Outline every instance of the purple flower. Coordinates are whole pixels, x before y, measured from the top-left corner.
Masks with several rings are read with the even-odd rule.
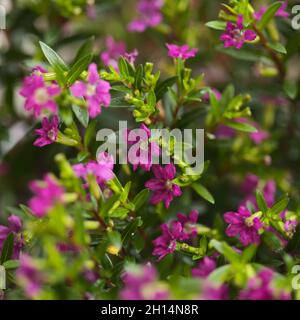
[[[209,257],[204,257],[199,263],[197,267],[192,269],[192,275],[193,277],[206,278],[211,272],[215,270],[216,266],[216,261],[213,259]]]
[[[196,225],[198,220],[199,214],[197,210],[192,210],[188,216],[185,215],[180,213],[177,214],[178,221],[180,222],[183,228],[182,235],[182,239],[185,240],[196,237],[198,235],[197,230],[198,229],[194,226]]]
[[[162,224],[161,227],[162,235],[157,238],[153,241],[153,243],[155,247],[153,251],[153,255],[158,256],[158,260],[160,261],[161,260],[167,255],[174,252],[176,249],[176,244],[177,240],[182,240],[182,230],[183,230],[182,226],[180,222],[173,221],[170,228],[167,224]]]
[[[80,98],[84,97],[87,101],[89,114],[91,118],[97,117],[101,112],[101,106],[109,107],[111,99],[110,92],[111,86],[107,81],[101,80],[97,70],[97,65],[93,63],[88,67],[88,72],[87,83],[80,81],[76,81],[70,88],[71,92],[76,98]]]
[[[20,91],[20,95],[26,99],[25,104],[25,110],[34,112],[34,116],[37,117],[41,115],[42,111],[47,110],[51,111],[53,113],[57,113],[58,108],[54,98],[60,94],[60,89],[56,83],[52,83],[48,86],[44,81],[42,73],[46,72],[42,68],[36,67],[31,75],[26,77],[23,81],[22,86]]]
[[[214,133],[217,139],[228,139],[232,138],[236,136],[236,131],[233,129],[225,125],[220,124],[216,129],[216,131]]]
[[[62,202],[62,198],[64,193],[64,190],[51,175],[47,174],[43,181],[32,181],[29,185],[30,190],[36,195],[29,200],[29,206],[33,213],[36,217],[40,218],[44,217],[51,208],[58,202]]]
[[[288,18],[290,14],[289,13],[286,9],[287,9],[288,3],[288,1],[285,1],[282,5],[278,10],[275,15],[275,16],[284,18]]]
[[[138,4],[137,9],[139,16],[128,25],[128,31],[133,32],[144,32],[147,28],[154,27],[161,23],[163,17],[160,11],[160,10],[163,5],[163,0],[140,0]]]
[[[258,11],[254,12],[253,16],[257,21],[261,20],[262,17],[267,10],[267,7],[266,6],[262,6]]]
[[[272,281],[274,277],[274,274],[272,270],[267,268],[264,268],[253,278],[248,281],[247,288],[241,291],[239,297],[240,300],[277,300],[275,299],[284,300],[288,300],[291,298],[289,293],[282,290],[277,290],[272,287]]]
[[[258,217],[253,217],[248,209],[244,206],[240,206],[237,212],[228,212],[224,214],[224,219],[229,225],[226,230],[226,234],[230,237],[234,237],[238,236],[241,243],[245,246],[252,244],[260,244],[260,236],[258,231],[264,226]]]
[[[43,118],[42,123],[42,128],[35,130],[35,131],[40,137],[34,142],[34,146],[41,147],[51,144],[57,140],[59,119],[56,115],[55,115],[52,120],[53,121],[49,121],[47,117]]]
[[[170,204],[174,197],[178,197],[182,195],[182,191],[181,191],[180,187],[172,182],[176,175],[176,168],[173,164],[169,164],[164,167],[157,165],[153,165],[152,168],[155,178],[151,179],[145,183],[145,186],[154,192],[150,200],[151,204],[157,204],[163,200],[166,208],[169,208]]]
[[[254,31],[250,30],[244,30],[243,21],[243,16],[239,14],[236,25],[230,22],[227,22],[226,31],[222,34],[220,39],[224,42],[224,47],[226,48],[230,47],[234,47],[240,50],[245,42],[246,41],[252,41],[256,39],[256,34]]]
[[[133,164],[134,171],[140,166],[144,171],[150,171],[152,164],[152,160],[153,156],[160,156],[160,149],[157,143],[150,140],[151,136],[151,131],[146,125],[142,124],[139,129],[131,130],[125,133],[125,138],[130,145],[134,145],[130,151],[128,156],[129,160],[129,163]]]
[[[204,300],[228,300],[228,294],[229,290],[227,286],[223,284],[224,285],[217,285],[212,283],[206,282],[204,285],[202,292],[201,299]]]
[[[12,258],[14,259],[18,259],[21,250],[24,245],[23,236],[22,238],[21,232],[22,226],[22,222],[21,218],[15,215],[12,215],[8,217],[8,226],[6,226],[0,225],[0,253],[2,250],[3,244],[10,233],[13,233],[14,237],[14,248]]]
[[[114,175],[113,170],[114,165],[114,161],[113,156],[107,153],[103,152],[97,156],[97,161],[89,161],[88,163],[84,164],[78,164],[73,166],[74,171],[77,176],[87,180],[87,175],[92,174],[96,177],[97,181],[100,185],[104,184],[108,181],[112,179],[113,179]]]
[[[37,297],[41,290],[43,283],[45,279],[43,275],[37,262],[27,254],[22,254],[20,257],[20,265],[16,273],[17,280],[21,284],[24,289],[27,296],[32,299],[37,298]]]
[[[179,58],[184,60],[195,57],[195,56],[198,51],[198,49],[196,48],[189,49],[188,45],[178,46],[174,44],[166,44],[166,45],[168,49],[168,56],[172,58]]]
[[[161,284],[157,280],[157,275],[156,271],[152,265],[148,264],[144,266],[136,266],[128,268],[123,275],[122,278],[125,286],[120,293],[121,298],[125,300],[165,300],[169,298],[169,293],[168,288]]]
[[[241,186],[241,191],[246,194],[253,193],[253,191],[257,188],[259,181],[259,177],[253,174],[247,174],[245,179],[242,185]]]

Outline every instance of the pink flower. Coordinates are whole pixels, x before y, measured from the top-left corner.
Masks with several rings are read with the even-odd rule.
[[[160,11],[160,10],[163,5],[163,0],[140,0],[137,7],[138,13],[139,14],[138,18],[132,21],[128,26],[128,31],[133,32],[144,32],[147,28],[152,27],[154,27],[161,23],[163,17]]]
[[[285,1],[282,5],[278,10],[275,15],[275,16],[284,18],[288,18],[290,14],[289,13],[286,9],[287,9],[288,3],[288,1]]]
[[[259,21],[265,13],[267,11],[267,7],[266,6],[262,6],[258,11],[254,12],[253,17],[254,15],[255,20]]]
[[[213,259],[209,257],[204,257],[199,263],[197,267],[192,269],[192,275],[193,277],[206,278],[211,272],[215,270],[216,266],[216,261]]]
[[[245,246],[252,244],[260,244],[260,236],[258,231],[264,226],[258,217],[252,217],[251,213],[246,207],[240,206],[237,212],[228,212],[224,214],[224,219],[229,225],[226,230],[226,234],[230,237],[234,237],[238,236],[241,243]]]
[[[107,107],[110,105],[111,97],[109,92],[111,88],[109,83],[107,81],[101,80],[97,70],[97,66],[94,63],[89,66],[88,70],[88,74],[87,83],[80,81],[76,81],[70,88],[71,92],[76,98],[80,98],[84,97],[87,101],[89,114],[91,118],[97,117],[101,112],[101,106]]]
[[[155,269],[152,265],[148,264],[143,266],[131,268],[127,268],[125,272],[122,277],[125,286],[120,293],[122,299],[127,300],[164,300],[168,299],[169,295],[168,289],[160,284],[157,280],[157,273]]]
[[[166,208],[169,208],[170,204],[174,197],[178,197],[182,195],[180,187],[172,182],[176,175],[176,167],[172,164],[167,164],[164,168],[158,165],[153,165],[152,168],[155,178],[151,179],[145,183],[145,186],[154,192],[150,200],[151,204],[157,204],[163,200]]]
[[[42,121],[42,128],[35,130],[36,133],[40,136],[34,143],[34,145],[38,147],[42,147],[51,144],[57,140],[58,130],[58,126],[59,120],[57,116],[55,115],[52,120],[52,122],[50,121],[45,117]]]
[[[275,299],[283,300],[287,300],[291,299],[290,293],[284,291],[280,289],[276,289],[272,287],[272,281],[274,277],[274,274],[272,270],[267,268],[264,268],[254,277],[249,280],[246,288],[240,292],[239,299],[242,300],[277,300]]]
[[[196,48],[189,49],[188,45],[178,46],[174,44],[166,44],[166,45],[168,49],[168,56],[172,58],[179,58],[184,60],[195,57],[198,51],[198,49]]]
[[[207,281],[204,285],[202,292],[201,299],[204,300],[228,300],[229,290],[228,286],[224,285],[219,285],[208,282]]]
[[[51,208],[58,202],[62,202],[62,198],[64,193],[64,190],[51,175],[47,174],[43,181],[32,181],[29,185],[30,190],[36,195],[29,200],[29,206],[32,211],[33,215],[39,218],[44,217]]]
[[[224,47],[226,48],[230,47],[234,47],[240,50],[245,42],[246,41],[252,41],[256,39],[256,34],[254,31],[250,30],[244,30],[243,21],[243,16],[239,14],[236,25],[230,22],[227,22],[226,31],[222,34],[220,39],[224,42]]]
[[[162,260],[165,256],[174,252],[175,253],[177,240],[182,240],[182,226],[180,222],[173,221],[170,228],[167,224],[162,224],[161,227],[162,235],[157,238],[153,241],[153,243],[155,247],[153,251],[153,255],[158,256],[158,261]]]
[[[16,273],[17,280],[21,284],[24,289],[27,296],[32,299],[37,297],[41,290],[44,282],[45,278],[36,262],[33,258],[26,254],[22,254],[20,258],[20,265]]]
[[[106,66],[110,65],[117,70],[118,70],[118,59],[126,54],[126,46],[124,42],[117,42],[110,36],[106,38],[105,42],[106,46],[106,51],[102,52],[100,58],[101,56],[102,63]]]
[[[85,178],[83,179],[87,180],[87,175],[92,174],[96,177],[97,181],[99,184],[103,184],[112,179],[113,179],[114,175],[113,170],[112,172],[114,165],[114,160],[112,156],[107,153],[101,152],[97,157],[97,161],[89,161],[88,163],[84,164],[78,164],[73,166],[74,171],[78,177]]]
[[[183,228],[182,234],[182,238],[185,240],[196,237],[198,235],[197,230],[198,229],[194,226],[196,225],[198,220],[199,214],[197,210],[192,210],[188,216],[185,215],[180,213],[177,214],[178,221],[180,222]]]
[[[25,104],[25,110],[34,112],[34,116],[37,117],[45,110],[49,110],[53,113],[57,113],[58,107],[54,99],[58,95],[60,94],[60,89],[56,83],[52,83],[49,85],[45,83],[42,75],[45,71],[40,67],[36,67],[31,75],[26,77],[23,81],[23,83],[20,91],[20,95],[26,99]]]
[[[149,128],[145,125],[141,123],[140,129],[130,130],[124,135],[126,135],[125,140],[126,138],[128,144],[133,145],[133,152],[129,151],[129,163],[133,164],[134,171],[140,166],[144,171],[150,171],[152,164],[152,156],[160,156],[160,149],[157,143],[150,140],[151,136],[151,132]]]
[[[13,233],[14,237],[14,248],[12,258],[14,259],[18,259],[20,252],[24,245],[23,236],[22,238],[21,232],[22,226],[22,222],[21,218],[15,215],[12,215],[8,217],[8,226],[6,226],[0,225],[0,253],[2,250],[3,244],[10,233]]]

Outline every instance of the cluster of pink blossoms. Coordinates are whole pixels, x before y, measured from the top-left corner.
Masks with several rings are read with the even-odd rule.
[[[237,49],[241,49],[245,42],[248,41],[252,41],[256,39],[256,34],[254,31],[250,30],[246,30],[245,31],[243,22],[245,18],[241,15],[239,15],[237,19],[237,23],[236,24],[229,22],[227,22],[226,31],[222,34],[220,39],[224,42],[224,47],[226,48],[230,47],[234,47]]]
[[[29,185],[30,190],[35,194],[30,200],[28,204],[32,212],[36,217],[40,218],[44,217],[55,204],[63,201],[64,190],[62,186],[58,184],[58,182],[49,174],[44,177],[44,180],[40,181],[32,181]]]
[[[128,270],[123,274],[122,279],[124,283],[124,287],[120,293],[122,299],[127,300],[164,300],[168,299],[169,295],[168,288],[158,282],[157,277],[157,273],[154,267],[150,264],[143,265],[145,266],[138,267],[134,270]]]
[[[21,233],[22,227],[22,222],[21,218],[15,215],[12,215],[8,217],[8,226],[0,225],[0,253],[2,250],[4,242],[8,236],[11,232],[14,236],[14,248],[12,256],[13,259],[18,259],[21,250],[24,244],[23,238]]]
[[[110,65],[116,70],[118,70],[118,59],[123,56],[124,57],[132,64],[134,63],[138,55],[138,53],[137,49],[135,49],[131,52],[127,52],[126,48],[126,44],[123,42],[117,42],[110,36],[108,37],[107,37],[105,41],[106,47],[105,51],[102,52],[100,56],[102,62],[105,66],[109,66]]]
[[[76,81],[70,88],[72,95],[77,98],[85,98],[87,102],[89,114],[91,118],[97,117],[101,112],[101,106],[108,107],[110,104],[111,99],[110,92],[111,87],[108,81],[100,79],[97,68],[97,64],[91,63],[88,69],[87,83],[82,81]]]
[[[184,60],[195,57],[198,51],[198,49],[196,48],[189,48],[188,45],[179,46],[174,44],[166,44],[166,45],[168,49],[168,56],[175,59],[178,58]]]
[[[59,95],[61,91],[59,87],[56,82],[48,84],[44,81],[43,74],[47,72],[40,67],[37,67],[32,70],[32,74],[24,78],[20,92],[20,95],[25,98],[25,110],[32,111],[36,118],[40,116],[43,111],[47,110],[53,113],[58,113],[58,107],[55,101],[55,97]]]
[[[152,165],[152,171],[155,177],[146,182],[145,186],[153,192],[153,194],[150,200],[151,204],[157,204],[161,202],[164,202],[166,208],[169,208],[170,204],[174,197],[180,197],[182,194],[181,187],[173,183],[173,179],[175,179],[176,173],[176,168],[173,164],[169,164],[164,167],[157,165]]]
[[[195,226],[198,220],[199,213],[195,210],[192,210],[188,216],[181,214],[177,214],[178,221],[171,221],[169,226],[166,224],[162,224],[161,227],[162,235],[157,238],[153,241],[154,246],[153,255],[158,256],[158,260],[162,259],[167,255],[176,251],[177,241],[187,241],[197,236],[197,230]]]
[[[125,133],[125,139],[128,145],[134,145],[134,155],[133,152],[129,152],[128,158],[129,162],[133,165],[134,172],[139,166],[146,171],[150,171],[152,164],[152,160],[154,156],[160,156],[160,149],[157,143],[151,140],[151,132],[149,128],[145,124],[141,124],[139,129],[129,130]]]
[[[73,169],[77,176],[84,179],[86,182],[89,174],[93,174],[96,178],[99,185],[103,185],[114,177],[113,169],[114,165],[114,160],[112,156],[107,153],[101,152],[97,157],[97,161],[89,161],[88,163],[82,164],[77,164],[73,166]]]
[[[128,31],[133,32],[143,32],[148,28],[154,27],[158,25],[162,22],[163,17],[161,11],[161,9],[164,3],[164,0],[139,0],[137,7],[138,14],[138,18],[132,21],[128,26]]]

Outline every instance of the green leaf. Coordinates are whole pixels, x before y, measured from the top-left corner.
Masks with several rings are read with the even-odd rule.
[[[135,206],[135,210],[138,211],[144,204],[148,199],[149,197],[150,192],[149,189],[144,189],[138,193],[135,197],[133,201],[133,203]]]
[[[172,77],[171,77],[157,84],[156,88],[155,89],[155,93],[157,101],[161,100],[164,95],[168,90],[168,88],[173,86],[176,82],[178,77],[176,76]]]
[[[273,215],[277,215],[284,211],[286,208],[289,202],[289,197],[287,195],[283,195],[270,209],[270,213]]]
[[[130,211],[131,210],[121,207],[120,207],[116,209],[111,212],[109,212],[109,217],[112,218],[125,219]]]
[[[43,52],[50,65],[51,65],[56,73],[57,79],[60,85],[64,85],[65,83],[65,77],[64,73],[68,71],[68,67],[61,57],[57,54],[54,50],[44,43],[40,41],[40,45]]]
[[[191,186],[200,196],[212,204],[216,203],[213,197],[209,191],[203,185],[199,183],[193,183]]]
[[[285,47],[280,43],[269,43],[269,47],[275,51],[282,54],[287,54],[287,51]]]
[[[251,133],[257,132],[257,129],[253,126],[247,123],[243,123],[227,120],[223,123],[227,126],[236,130],[244,132]]]
[[[247,247],[243,252],[242,256],[242,260],[246,263],[250,262],[254,256],[257,250],[257,246],[255,245],[251,245]]]
[[[282,2],[276,2],[269,6],[269,7],[262,17],[260,21],[258,23],[258,28],[259,30],[263,30],[266,26],[273,18],[277,12],[280,7],[282,6]]]
[[[125,244],[129,241],[130,237],[131,239],[139,226],[140,227],[143,223],[141,217],[136,217],[134,220],[127,225],[122,234],[122,243]]]
[[[8,261],[4,262],[3,267],[4,265],[5,269],[14,269],[18,268],[20,264],[19,261],[20,260],[6,260]]]
[[[218,283],[222,284],[227,280],[229,273],[230,275],[231,270],[231,266],[229,265],[225,265],[223,266],[218,268],[213,271],[213,272],[209,274],[208,279],[210,282],[214,283]]]
[[[92,54],[88,54],[77,61],[73,64],[66,77],[66,82],[68,86],[72,85],[80,76],[82,72],[86,70],[88,66],[92,59]]]
[[[93,120],[89,125],[86,131],[84,138],[84,146],[87,147],[89,146],[93,138],[96,140],[96,132],[97,120]]]
[[[80,107],[76,105],[72,105],[72,109],[76,117],[82,125],[86,128],[88,127],[89,119],[89,114],[87,109],[82,107]]]
[[[3,244],[2,249],[2,250],[0,258],[0,265],[3,265],[4,262],[8,261],[11,257],[13,253],[14,245],[14,237],[13,233],[10,233],[7,237]]]
[[[216,21],[211,21],[206,23],[205,25],[210,28],[212,29],[219,30],[225,30],[226,28],[226,22],[224,21],[220,21],[214,20]]]
[[[126,79],[130,76],[128,66],[126,60],[122,57],[120,57],[118,61],[118,65],[119,71],[122,77]]]
[[[298,88],[297,83],[288,81],[285,81],[284,86],[284,90],[288,97],[293,100],[297,97],[298,93]]]
[[[263,195],[260,190],[257,190],[256,193],[256,199],[258,207],[263,213],[267,212],[268,208],[268,207],[266,203]]]
[[[143,73],[144,73],[143,69],[143,65],[140,64],[137,69],[136,71],[135,78],[135,88],[137,89],[141,89],[143,78]]]
[[[157,102],[155,92],[152,90],[148,93],[147,100],[148,105],[152,106],[150,107],[155,107],[156,105],[156,100]]]
[[[221,242],[214,239],[210,241],[209,245],[215,249],[226,258],[229,262],[233,263],[240,262],[241,260],[241,256],[235,251],[225,242]]]
[[[95,39],[95,37],[93,36],[91,37],[85,41],[79,49],[73,62],[73,64],[80,59],[85,56],[92,53],[93,44]]]
[[[252,50],[251,51],[245,48],[243,49],[238,50],[231,48],[225,48],[222,46],[218,46],[217,49],[218,51],[228,55],[234,58],[245,61],[249,61],[254,62],[258,61],[262,59],[262,58],[265,59],[267,58],[261,56],[261,52]]]
[[[124,203],[127,201],[131,186],[132,182],[130,180],[125,186],[123,192],[121,193],[120,200],[123,204]]]

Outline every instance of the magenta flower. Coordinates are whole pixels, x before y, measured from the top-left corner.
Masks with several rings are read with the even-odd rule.
[[[228,212],[224,214],[224,219],[229,225],[226,230],[226,234],[230,237],[234,237],[238,236],[241,243],[245,246],[252,244],[260,244],[260,236],[258,231],[264,226],[258,217],[253,217],[248,209],[244,206],[240,206],[237,212]]]
[[[14,248],[12,258],[14,259],[18,259],[20,252],[24,245],[23,237],[22,236],[21,232],[22,226],[22,222],[21,218],[15,215],[12,215],[8,217],[8,226],[6,226],[0,225],[0,253],[2,250],[3,244],[10,233],[13,233],[14,237]]]
[[[128,144],[133,145],[133,151],[129,151],[128,159],[129,163],[133,164],[134,172],[139,166],[146,171],[150,171],[152,164],[152,157],[160,155],[160,148],[156,142],[150,141],[151,137],[151,131],[146,125],[142,124],[139,129],[131,130],[125,133],[125,138]]]
[[[193,277],[206,278],[209,274],[215,270],[216,266],[216,261],[213,259],[209,257],[204,257],[199,263],[197,267],[192,269],[192,275]]]
[[[20,95],[26,99],[25,104],[25,110],[29,111],[33,111],[35,117],[39,117],[44,110],[48,110],[53,113],[57,113],[58,107],[54,99],[54,98],[60,94],[60,89],[58,85],[54,82],[48,85],[44,81],[42,73],[46,72],[42,68],[36,67],[31,75],[26,77],[23,81],[22,86],[20,91]]]
[[[122,278],[125,286],[120,293],[121,298],[125,300],[164,300],[168,299],[169,295],[168,289],[157,281],[157,273],[155,269],[152,265],[148,264],[144,266],[128,268],[123,275]]]
[[[206,282],[203,287],[202,292],[201,299],[204,300],[228,300],[229,298],[229,290],[228,286],[224,285],[217,285],[212,283]]]
[[[151,204],[157,204],[162,201],[165,203],[165,208],[169,208],[170,204],[174,197],[178,197],[182,195],[182,191],[181,191],[180,187],[172,182],[176,175],[176,167],[172,164],[167,164],[164,168],[159,165],[153,165],[152,168],[155,178],[151,179],[145,183],[145,186],[154,192],[150,200]]]
[[[76,81],[70,88],[72,95],[79,99],[84,97],[87,101],[89,114],[91,118],[97,117],[101,112],[101,106],[109,107],[111,99],[110,92],[111,86],[107,81],[101,80],[97,70],[97,65],[93,63],[88,67],[88,71],[87,84],[82,81]]]
[[[73,166],[74,171],[77,176],[87,180],[87,176],[92,173],[96,178],[98,183],[101,185],[105,184],[109,180],[113,179],[114,175],[113,170],[114,164],[114,160],[112,156],[107,153],[103,152],[97,156],[97,161],[89,161],[88,163],[84,164],[78,164]]]
[[[272,270],[267,268],[264,268],[253,278],[248,281],[247,288],[241,291],[239,297],[240,300],[278,300],[276,299],[283,300],[287,300],[291,299],[290,293],[284,291],[280,289],[276,289],[272,287],[272,281],[274,278],[274,274]]]
[[[140,0],[138,4],[137,9],[139,15],[137,19],[133,20],[128,26],[128,31],[131,32],[143,32],[148,28],[154,27],[161,23],[163,17],[160,10],[163,5],[163,0]]]
[[[121,56],[123,56],[132,64],[134,63],[138,55],[138,51],[136,49],[132,52],[127,53],[126,49],[126,46],[124,42],[117,42],[111,37],[107,37],[105,42],[106,44],[106,49],[105,51],[101,53],[100,57],[104,65],[107,66],[111,65],[115,70],[118,70],[118,61]]]
[[[167,224],[162,224],[161,227],[162,235],[157,238],[153,241],[153,243],[155,247],[153,251],[153,255],[158,256],[158,261],[162,260],[165,256],[172,253],[176,250],[176,246],[177,240],[182,240],[182,231],[183,229],[181,224],[182,223],[173,221],[170,228]]]
[[[223,140],[224,139],[228,139],[232,138],[236,136],[236,131],[233,129],[225,125],[220,124],[216,129],[214,133],[217,139]]]
[[[262,6],[258,11],[254,12],[253,16],[257,21],[261,20],[262,17],[267,10],[267,7],[266,6]]]
[[[188,45],[178,46],[174,44],[166,44],[166,45],[168,49],[168,56],[172,58],[179,58],[183,60],[184,60],[195,57],[196,53],[197,55],[198,49],[196,48],[189,49]]]
[[[40,269],[37,262],[33,258],[26,254],[22,254],[20,257],[20,265],[16,273],[17,280],[21,284],[24,289],[27,296],[32,299],[37,298],[42,288],[45,278]]]
[[[282,5],[278,10],[275,15],[275,16],[284,18],[288,18],[290,14],[287,10],[288,2],[289,1],[285,1]]]
[[[226,48],[230,47],[234,47],[240,50],[245,42],[246,41],[252,41],[256,39],[256,34],[254,31],[250,30],[245,30],[243,24],[243,16],[239,14],[236,25],[230,22],[227,22],[226,31],[222,34],[220,39],[224,42],[224,47]]]
[[[29,185],[30,190],[36,195],[29,200],[29,206],[32,211],[33,215],[39,218],[44,217],[47,213],[57,202],[61,202],[64,194],[64,190],[50,174],[45,176],[43,181],[32,181]]]
[[[40,137],[34,142],[34,146],[41,147],[54,143],[57,139],[58,131],[59,118],[55,115],[52,120],[53,121],[49,121],[47,117],[43,118],[42,123],[42,128],[35,130],[35,131]]]
[[[180,222],[183,228],[182,235],[182,239],[185,240],[196,237],[198,235],[197,230],[197,229],[195,226],[197,223],[199,215],[199,212],[196,210],[192,210],[188,216],[185,215],[180,213],[177,214],[178,221]]]

